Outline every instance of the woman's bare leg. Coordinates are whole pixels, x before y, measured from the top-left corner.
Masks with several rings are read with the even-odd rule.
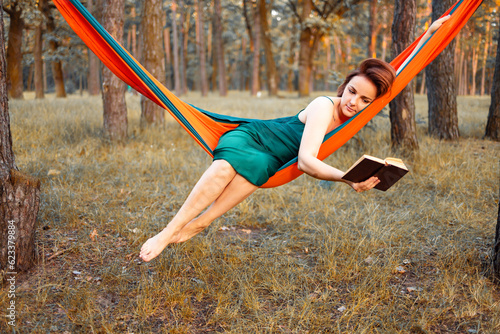
[[[237,174],[223,192],[205,212],[187,224],[179,233],[179,239],[175,242],[184,242],[200,232],[207,227],[217,218],[228,211],[241,202],[259,188],[254,185],[238,174]]]
[[[140,256],[143,260],[148,261],[157,256],[169,243],[176,242],[179,237],[179,233],[183,228],[187,224],[197,216],[209,205],[217,199],[236,175],[234,168],[227,162],[223,160],[215,160],[212,164],[205,172],[197,183],[184,203],[172,220],[162,231],[152,238],[148,239],[141,249]]]

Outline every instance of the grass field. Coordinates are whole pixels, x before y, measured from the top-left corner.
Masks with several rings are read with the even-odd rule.
[[[357,195],[348,185],[324,182],[305,176],[279,188],[260,190],[190,241],[168,247],[157,259],[145,264],[136,257],[143,242],[167,224],[211,160],[171,118],[163,129],[139,130],[139,96],[128,95],[130,140],[123,146],[115,147],[101,140],[102,106],[100,97],[71,96],[65,99],[32,100],[29,95],[25,101],[11,101],[11,125],[17,165],[24,172],[42,179],[42,196],[36,235],[37,265],[28,274],[18,275],[16,292],[17,328],[18,333],[379,333],[500,333],[500,291],[489,275],[488,266],[498,207],[500,143],[482,140],[490,98],[459,97],[460,141],[443,142],[426,136],[427,105],[425,96],[416,96],[420,151],[406,160],[411,172],[387,193],[374,190]],[[232,92],[224,99],[215,95],[203,98],[193,92],[183,99],[214,112],[251,117],[270,118],[295,114],[311,100],[292,97],[251,99],[247,93]],[[359,134],[326,160],[334,166],[344,170],[364,153],[382,157],[394,155],[390,148],[389,118],[376,116]],[[8,300],[5,288],[0,291],[0,315],[6,312]],[[0,321],[0,332],[13,331],[3,316]]]

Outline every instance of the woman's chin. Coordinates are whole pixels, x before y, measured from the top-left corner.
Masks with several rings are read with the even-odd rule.
[[[351,118],[351,117],[355,115],[355,112],[351,112],[347,110],[343,110],[342,109],[341,120],[345,120],[344,121]]]

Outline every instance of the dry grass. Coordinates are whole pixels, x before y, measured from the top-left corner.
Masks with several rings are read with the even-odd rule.
[[[420,150],[408,163],[412,172],[387,193],[373,191],[357,195],[346,185],[323,182],[304,176],[280,188],[262,190],[218,220],[202,234],[185,243],[169,247],[151,263],[141,263],[136,257],[142,243],[167,223],[211,160],[177,124],[169,121],[164,128],[140,132],[138,96],[128,96],[130,141],[123,147],[111,146],[101,140],[101,99],[75,96],[65,99],[11,101],[13,142],[19,169],[42,179],[42,194],[36,240],[38,265],[26,275],[19,276],[17,291],[18,328],[20,333],[203,333],[211,331],[233,333],[496,333],[500,331],[500,294],[487,273],[489,254],[494,235],[499,184],[499,143],[482,140],[489,98],[459,98],[461,141],[444,143],[426,136],[426,97],[417,96]],[[247,94],[232,92],[228,98],[188,96],[184,99],[214,112],[268,118],[294,114],[309,101],[291,97],[251,99]],[[327,161],[344,170],[364,152],[382,157],[390,155],[388,117],[378,117]],[[0,290],[0,309],[6,310],[7,294]],[[0,333],[10,329],[5,318],[0,321]]]

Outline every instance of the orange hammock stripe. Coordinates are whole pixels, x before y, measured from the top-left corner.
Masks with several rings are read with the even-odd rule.
[[[97,55],[106,66],[122,80],[143,95],[167,110],[210,156],[216,146],[221,135],[227,131],[236,127],[241,123],[253,121],[247,119],[215,114],[202,110],[182,101],[166,88],[136,61],[120,44],[116,42],[88,12],[78,0],[53,0],[57,7],[70,26],[90,49]],[[334,152],[351,138],[406,87],[408,83],[444,49],[458,33],[482,2],[482,0],[458,0],[443,16],[451,14],[451,18],[439,29],[433,35],[421,48],[406,65],[398,75],[390,92],[376,100],[349,120],[325,136],[325,139],[319,151],[318,158],[322,160]],[[296,158],[284,166],[261,187],[265,188],[280,186],[293,180],[303,173],[297,169]],[[390,63],[397,71],[413,51],[421,38],[423,34]]]

